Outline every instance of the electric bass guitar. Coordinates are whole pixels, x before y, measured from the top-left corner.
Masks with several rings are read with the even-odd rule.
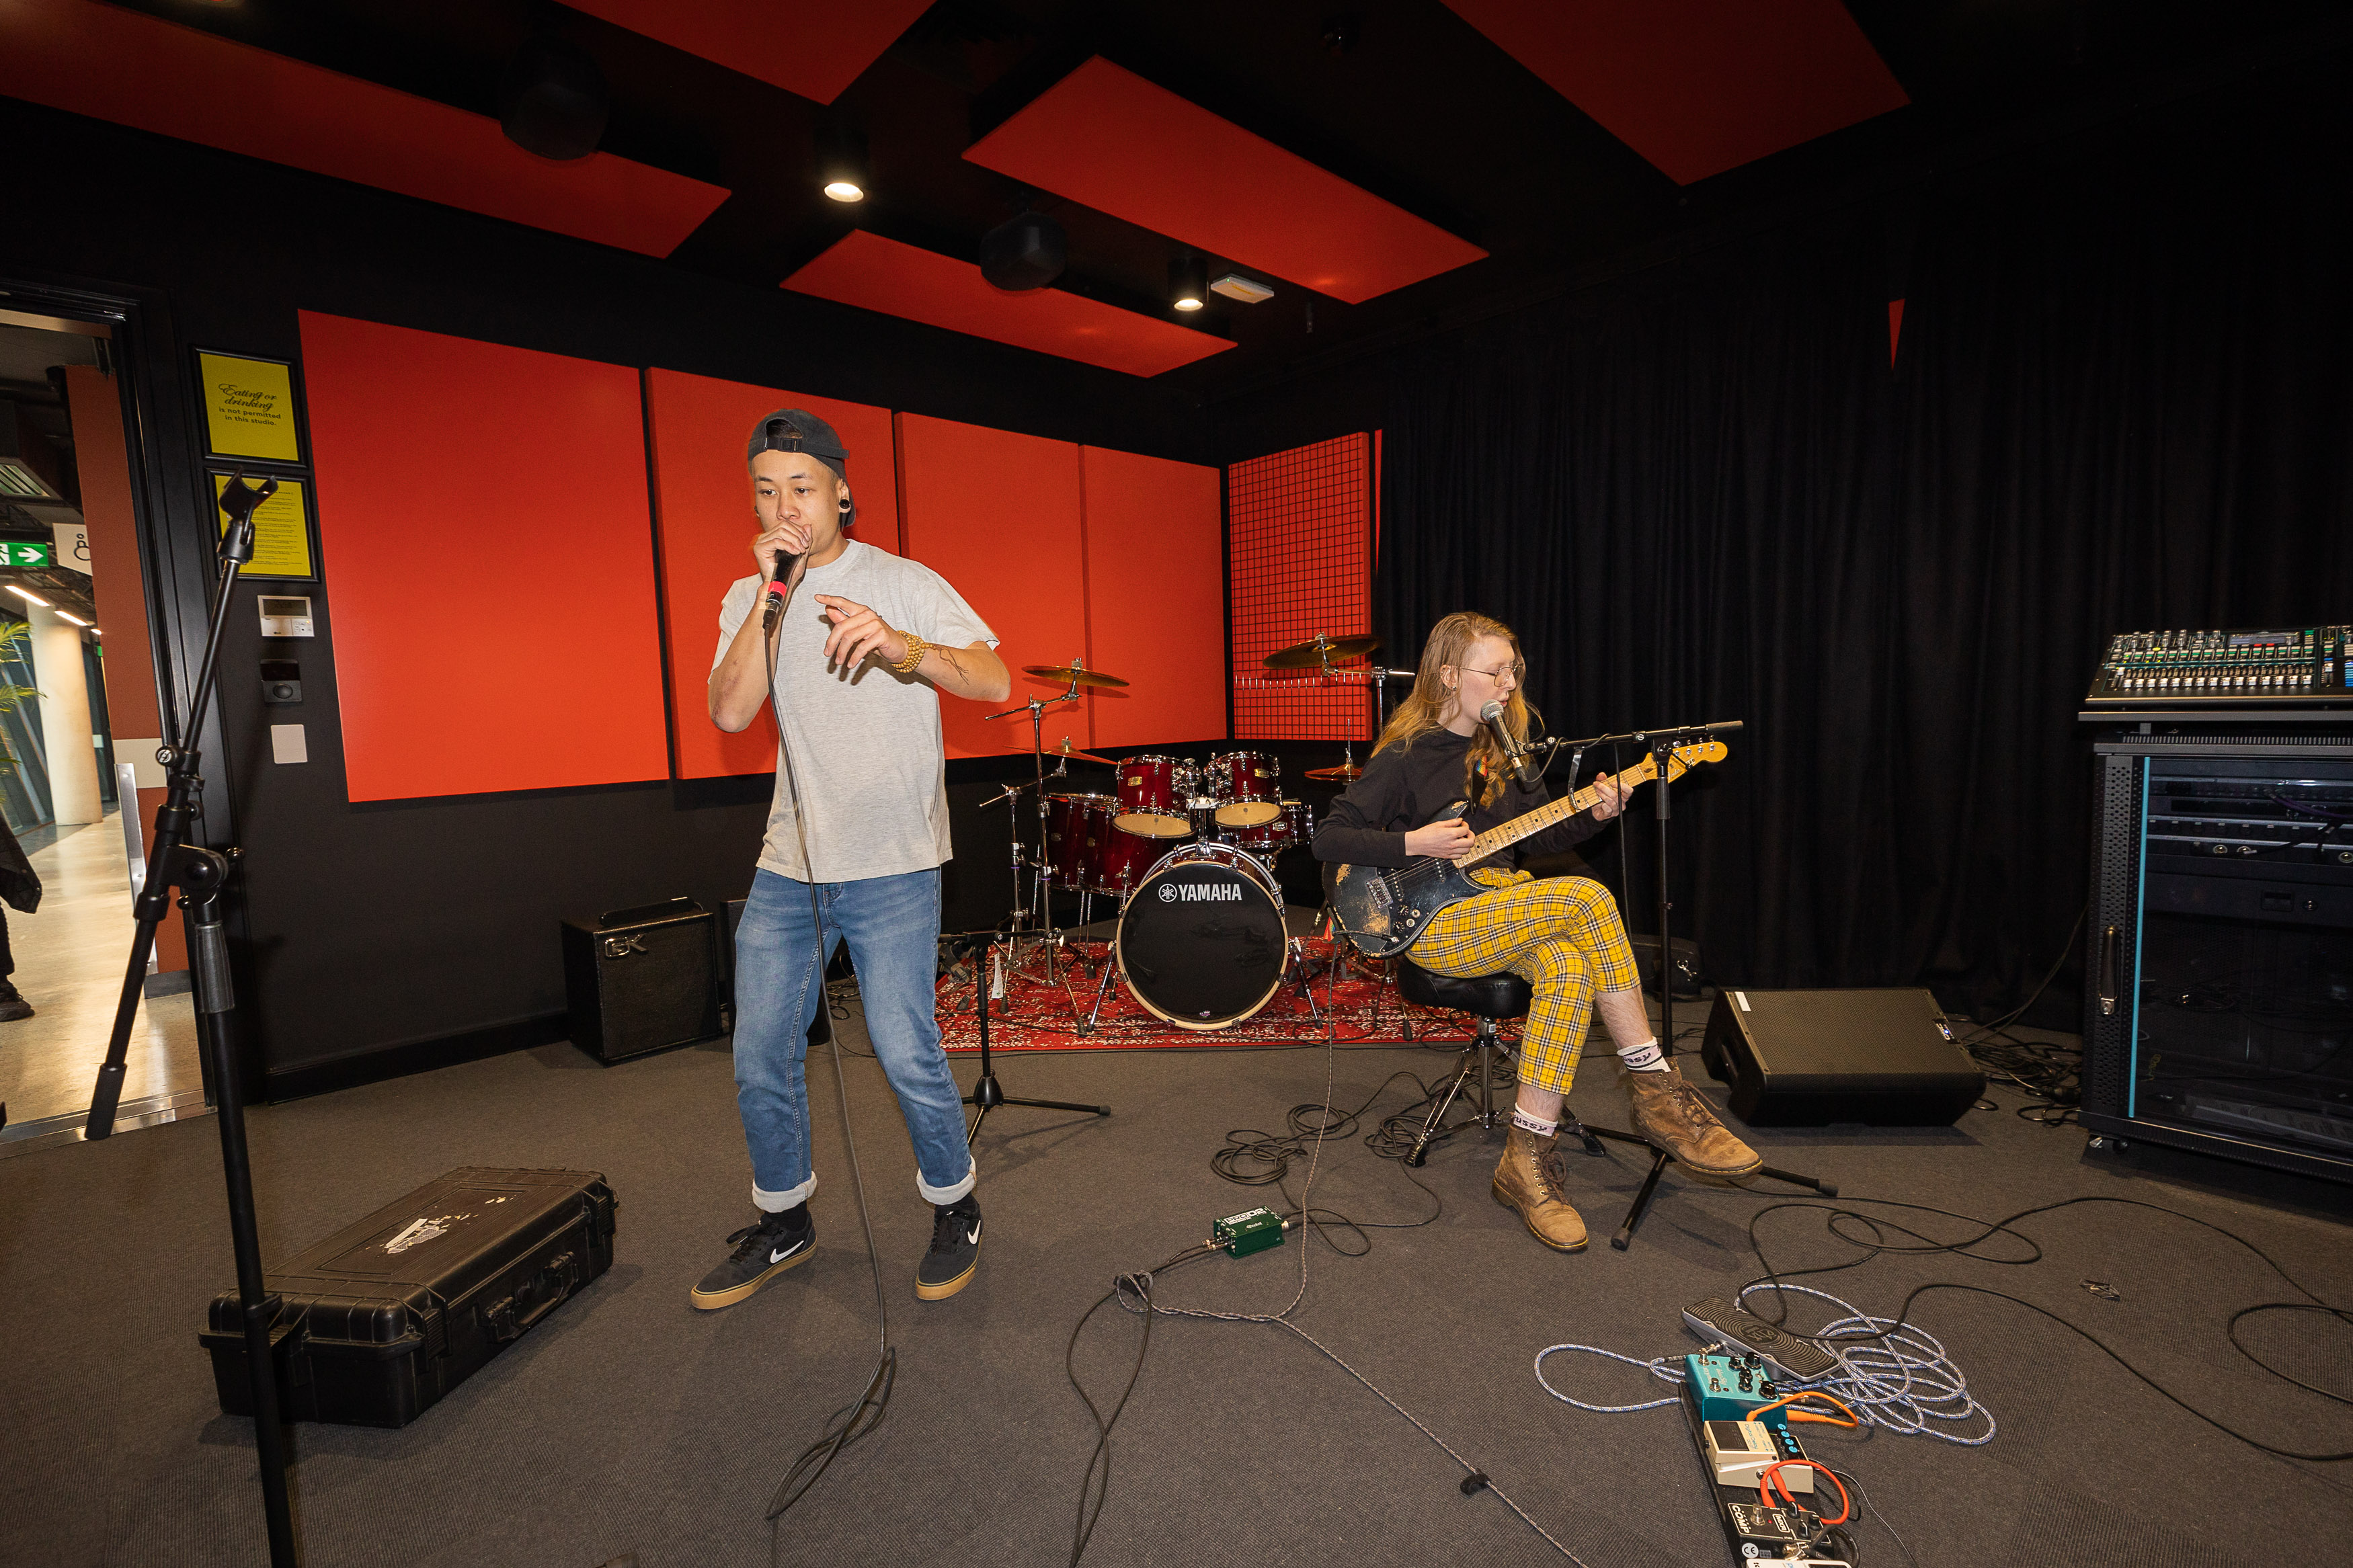
[[[1442,909],[1492,890],[1472,879],[1467,868],[1514,843],[1546,829],[1597,804],[1604,793],[1594,784],[1489,829],[1459,857],[1420,857],[1406,867],[1392,868],[1347,865],[1335,867],[1330,897],[1344,932],[1361,952],[1380,959],[1404,952]],[[1728,752],[1723,742],[1712,741],[1674,749],[1669,754],[1667,779],[1672,782],[1696,764],[1721,762]],[[1657,777],[1654,755],[1616,775],[1620,789],[1635,787]],[[1459,815],[1468,803],[1458,801],[1439,815],[1437,821]]]

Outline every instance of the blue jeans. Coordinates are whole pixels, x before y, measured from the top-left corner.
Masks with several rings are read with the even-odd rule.
[[[940,881],[938,868],[818,886],[827,951],[819,952],[808,885],[758,869],[737,931],[733,1058],[739,1109],[754,1174],[754,1202],[772,1213],[805,1202],[816,1189],[805,1067],[807,1034],[824,994],[822,974],[836,942],[846,942],[855,969],[871,1044],[900,1103],[917,1160],[919,1191],[934,1205],[955,1202],[973,1188],[976,1170],[967,1149],[961,1096],[947,1062],[934,1013]]]

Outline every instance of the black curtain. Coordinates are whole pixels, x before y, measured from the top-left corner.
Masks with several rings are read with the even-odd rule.
[[[1978,1015],[2022,1002],[2067,946],[2089,879],[2089,735],[2074,716],[2108,633],[2165,626],[2301,626],[2353,620],[2353,312],[2346,301],[2353,115],[2322,70],[2184,108],[1933,182],[1901,197],[1814,219],[1401,353],[1389,364],[1376,625],[1406,665],[1439,615],[1475,607],[1513,624],[1528,650],[1531,698],[1560,735],[1730,718],[1747,721],[1726,763],[1676,786],[1672,843],[1677,933],[1697,937],[1711,980],[1760,985],[1923,984]],[[1630,814],[1632,924],[1651,930],[1653,818]],[[2072,1028],[2079,1019],[2081,941],[2029,1021]],[[1905,294],[1901,353],[1890,365],[1888,299]],[[1615,848],[1597,840],[1594,858],[1615,881]]]

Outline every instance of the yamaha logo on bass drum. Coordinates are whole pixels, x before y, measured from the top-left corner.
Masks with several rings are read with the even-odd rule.
[[[1157,891],[1162,902],[1192,901],[1222,901],[1240,902],[1243,896],[1242,887],[1237,882],[1211,883],[1186,883],[1164,882]]]

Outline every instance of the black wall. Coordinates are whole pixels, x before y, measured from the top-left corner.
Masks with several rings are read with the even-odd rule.
[[[2353,124],[2343,50],[2271,68],[2223,89],[1916,175],[1898,187],[1702,247],[1663,264],[1213,410],[1227,458],[1377,423],[1386,428],[1382,548],[1373,603],[1392,665],[1411,665],[1432,620],[1464,607],[1512,623],[1529,647],[1530,695],[1563,735],[1691,721],[1745,719],[1726,765],[1678,788],[1673,828],[1678,931],[1698,936],[1713,979],[1757,985],[1926,984],[1979,1015],[2024,1001],[2066,950],[2088,881],[2088,737],[2075,712],[2106,636],[2127,629],[2327,624],[2353,617],[2353,304],[2343,284],[2352,239]],[[2029,1022],[2075,1027],[2080,942]],[[1648,803],[1630,816],[1636,926],[1651,924]],[[1890,363],[1886,301],[1905,297],[1901,353]]]
[[[1198,408],[1149,383],[791,295],[766,279],[713,280],[644,258],[0,99],[0,144],[8,147],[10,221],[0,226],[0,279],[76,286],[142,302],[132,350],[149,400],[136,439],[146,453],[166,680],[192,671],[211,541],[210,506],[201,495],[187,344],[299,359],[298,309],[304,308],[622,364],[672,368],[1199,463],[1213,458]],[[277,1095],[562,1036],[558,919],[684,893],[716,907],[747,885],[769,795],[766,777],[351,805],[345,799],[334,686],[333,561],[324,561],[318,638],[301,650],[306,701],[292,709],[259,705],[255,587],[241,588],[223,649],[223,737],[209,754],[206,840],[245,848],[236,906],[249,1052]],[[457,647],[417,647],[412,674],[459,703],[497,708],[502,676]],[[275,721],[308,726],[309,764],[273,765],[265,727]],[[996,861],[1003,844],[960,812],[955,825],[964,854]],[[499,418],[455,386],[447,413],[453,426]],[[418,593],[470,591],[459,566],[419,578]],[[434,506],[431,452],[417,453],[416,507]]]

